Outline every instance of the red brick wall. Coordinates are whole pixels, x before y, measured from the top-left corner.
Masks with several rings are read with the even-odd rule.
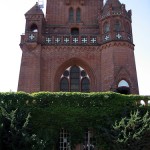
[[[36,49],[29,51],[23,52],[20,75],[19,90],[30,92],[37,91],[59,91],[59,86],[60,78],[63,72],[70,66],[76,65],[80,66],[85,69],[88,74],[90,78],[91,87],[91,91],[106,91],[115,90],[120,80],[124,79],[129,82],[131,89],[131,93],[138,93],[138,88],[136,74],[134,55],[133,46],[130,44],[122,42],[113,42],[106,44],[101,47],[97,46],[45,46],[41,47],[41,50]]]
[[[138,88],[137,79],[135,62],[134,55],[134,47],[133,45],[128,43],[129,42],[114,42],[116,41],[102,45],[102,53],[101,57],[102,61],[101,60],[102,70],[102,90],[104,91],[108,91],[110,87],[110,89],[114,90],[116,89],[119,82],[119,81],[124,80],[126,80],[129,84],[131,89],[131,93],[139,94]]]
[[[98,7],[101,7],[97,4],[99,4],[99,0],[85,0],[84,4],[82,5],[80,1],[81,0],[70,0],[70,3],[68,4],[66,4],[66,0],[47,0],[47,4],[46,19],[48,24],[53,25],[66,25],[68,22],[69,8],[72,7],[75,11],[78,7],[81,8],[81,20],[85,25],[98,24],[97,20],[98,14]]]
[[[59,91],[60,78],[63,72],[69,67],[73,65],[77,65],[85,69],[88,74],[90,78],[90,87],[91,91],[115,91],[120,80],[126,80],[129,84],[131,89],[131,93],[135,93],[138,94],[138,87],[134,54],[134,47],[131,40],[128,39],[128,34],[125,30],[125,26],[127,22],[131,23],[132,22],[119,14],[117,18],[121,20],[122,24],[122,28],[120,32],[123,38],[119,39],[116,39],[117,32],[114,32],[114,22],[115,18],[114,15],[103,18],[100,22],[100,9],[102,6],[102,1],[96,0],[82,0],[85,2],[81,5],[81,0],[68,0],[71,2],[66,4],[67,0],[48,0],[47,3],[46,21],[44,21],[44,18],[36,16],[36,14],[31,14],[26,16],[26,22],[27,26],[31,24],[37,19],[37,24],[40,29],[36,35],[38,40],[33,42],[34,41],[29,41],[28,36],[30,34],[27,29],[25,36],[22,36],[21,44],[21,48],[23,52],[20,73],[18,88],[19,91],[33,92],[38,91]],[[52,45],[43,43],[43,38],[51,36],[63,36],[65,35],[70,36],[70,31],[72,27],[78,27],[80,32],[79,33],[80,36],[85,35],[92,36],[90,35],[98,36],[97,43],[92,45],[90,42],[90,40],[88,44],[80,44],[82,43],[66,46],[53,43]],[[78,7],[81,8],[81,23],[68,23],[68,13],[71,6],[75,11]],[[104,41],[103,28],[101,25],[106,21],[104,20],[110,20],[111,30],[108,34],[110,35],[111,39],[107,41]],[[132,36],[132,33],[129,34]]]
[[[91,91],[99,91],[100,89],[100,79],[100,69],[96,69],[99,68],[100,68],[100,51],[99,47],[95,46],[48,46],[44,46],[42,52],[42,56],[41,67],[42,65],[41,72],[41,90],[48,91],[59,91],[59,84],[60,78],[63,73],[69,66],[76,65],[80,66],[85,69],[89,76],[90,76],[91,86]]]
[[[40,60],[41,46],[39,45],[30,44],[32,45],[24,46],[23,49],[22,59],[21,61],[20,74],[18,86],[18,90],[20,91],[31,92],[29,93],[33,92],[40,91]]]

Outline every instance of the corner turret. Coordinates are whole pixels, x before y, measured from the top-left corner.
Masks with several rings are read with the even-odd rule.
[[[113,40],[123,40],[127,41],[131,43],[133,43],[132,32],[131,22],[132,22],[131,18],[132,12],[131,14],[131,10],[127,11],[124,4],[121,4],[119,0],[107,0],[104,6],[101,11],[100,22],[102,27],[101,29],[102,41],[100,42],[104,43],[109,42]]]
[[[44,13],[43,12],[38,3],[37,1],[36,3],[30,10],[25,13],[26,22],[25,31],[25,35],[22,35],[21,38],[21,45],[25,43],[40,43],[42,36],[41,38],[41,34],[42,34],[45,23]]]

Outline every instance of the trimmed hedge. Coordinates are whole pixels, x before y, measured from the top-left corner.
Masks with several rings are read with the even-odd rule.
[[[24,110],[31,113],[31,120],[32,130],[31,132],[35,134],[46,142],[49,149],[56,148],[57,143],[60,129],[63,128],[67,129],[71,135],[71,142],[72,146],[78,143],[82,143],[84,135],[83,134],[86,128],[91,128],[95,131],[95,135],[97,140],[97,146],[105,147],[107,145],[108,149],[112,145],[111,140],[113,139],[108,140],[110,136],[110,132],[112,129],[112,125],[116,120],[120,120],[122,117],[129,116],[131,110],[135,110],[140,108],[143,109],[143,107],[139,107],[139,105],[136,105],[137,101],[144,100],[150,100],[150,96],[128,95],[123,95],[116,93],[109,92],[87,93],[74,93],[54,92],[56,93],[48,92],[41,92],[29,94],[23,92],[19,92],[15,93],[11,92],[9,93],[0,93],[0,105],[5,108],[8,112],[16,109],[17,108]],[[149,107],[145,107],[144,111],[150,108]],[[0,115],[1,118],[1,112]]]

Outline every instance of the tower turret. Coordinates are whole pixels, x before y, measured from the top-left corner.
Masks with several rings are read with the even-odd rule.
[[[36,42],[40,41],[41,37],[39,36],[42,34],[44,25],[45,25],[45,20],[43,12],[38,3],[36,3],[29,11],[25,13],[26,23],[25,32],[26,38],[29,38],[25,40],[29,41],[27,42],[31,42],[36,41]]]
[[[101,58],[102,68],[103,75],[102,73],[103,90],[109,90],[107,84],[111,85],[110,86],[110,90],[116,91],[122,93],[138,93],[138,87],[137,80],[135,63],[134,56],[134,47],[132,35],[131,18],[131,10],[127,11],[124,4],[121,4],[119,0],[107,0],[101,11],[100,22],[101,26],[100,30],[101,34],[102,52]]]
[[[20,72],[18,87],[19,90],[22,91],[30,92],[39,91],[40,89],[40,67],[41,61],[40,61],[42,37],[43,29],[45,25],[45,20],[43,12],[40,7],[38,3],[37,3],[26,13],[25,14],[26,21],[25,30],[25,34],[21,35],[21,41],[20,46],[22,50],[22,56]]]
[[[101,31],[102,35],[102,43],[108,42],[114,40],[121,40],[127,41],[131,43],[133,43],[132,35],[132,31],[131,22],[132,24],[131,15],[131,10],[127,11],[124,4],[121,4],[119,0],[107,0],[105,5],[104,6],[102,10],[101,15],[100,21],[102,25]]]

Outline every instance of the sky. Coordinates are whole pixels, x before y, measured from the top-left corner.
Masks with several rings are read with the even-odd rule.
[[[16,92],[17,90],[21,58],[22,52],[19,46],[20,40],[20,35],[24,33],[25,27],[25,19],[24,14],[39,0],[3,0],[1,2],[0,17],[1,21],[0,28],[0,92],[7,92],[12,91]],[[138,80],[140,95],[150,95],[150,45],[149,47],[150,41],[150,0],[120,0],[120,2],[126,4],[126,8],[132,10],[132,22],[133,38],[135,46],[135,56],[137,72]],[[44,0],[44,5],[46,5],[46,0]]]

